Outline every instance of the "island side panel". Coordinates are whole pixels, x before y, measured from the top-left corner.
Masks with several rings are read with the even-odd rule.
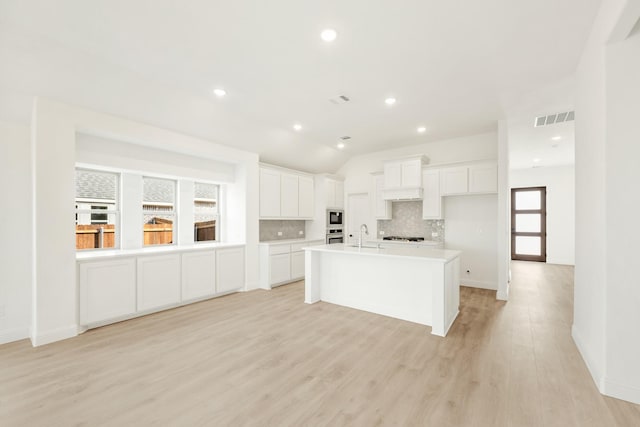
[[[321,289],[320,290],[321,285],[320,266],[322,254],[323,253],[305,249],[305,303],[312,304],[320,301]]]
[[[442,262],[412,258],[373,256],[364,254],[324,252],[319,268],[320,292],[320,300],[327,302],[367,311],[430,326],[432,319],[432,304],[431,293],[433,268],[442,268]]]
[[[445,262],[433,266],[431,272],[432,276],[431,280],[433,284],[432,289],[432,305],[433,317],[431,334],[444,337],[446,335],[445,326],[445,314],[446,310],[445,305],[446,292],[445,279]]]
[[[445,264],[445,323],[445,335],[446,335],[459,313],[460,291],[460,264],[459,257],[457,257]]]

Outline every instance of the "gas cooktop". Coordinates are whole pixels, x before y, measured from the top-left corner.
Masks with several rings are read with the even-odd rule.
[[[411,237],[391,236],[385,236],[387,237],[383,237],[383,240],[397,241],[412,242],[421,242],[425,240],[425,238],[423,237]]]

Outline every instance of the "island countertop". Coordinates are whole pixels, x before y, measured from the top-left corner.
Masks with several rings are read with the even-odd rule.
[[[384,247],[374,247],[370,244],[359,247],[347,244],[332,244],[326,245],[314,246],[303,248],[308,251],[312,251],[376,256],[387,257],[416,258],[420,259],[444,262],[448,262],[459,256],[462,252],[455,250],[441,249],[437,249],[429,247],[410,247],[391,245]]]

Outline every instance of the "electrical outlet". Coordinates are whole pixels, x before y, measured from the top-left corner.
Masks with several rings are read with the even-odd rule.
[[[304,235],[304,231],[300,230],[299,233],[299,235]]]
[[[432,232],[431,235],[431,237],[436,238],[434,237],[438,237],[438,232]]]
[[[379,233],[379,235],[383,235],[386,233],[382,230],[380,230]]]
[[[283,232],[282,231],[278,231],[277,234],[277,236],[282,236],[283,234]]]

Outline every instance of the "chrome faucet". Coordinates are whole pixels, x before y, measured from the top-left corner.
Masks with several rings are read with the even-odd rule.
[[[366,224],[362,224],[360,227],[360,231],[359,235],[358,246],[360,248],[362,248],[362,241],[363,233],[365,233],[367,235],[369,235],[368,228]]]

